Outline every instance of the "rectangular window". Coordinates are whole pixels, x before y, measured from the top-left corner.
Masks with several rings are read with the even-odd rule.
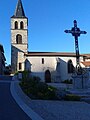
[[[42,58],[42,64],[44,64],[44,58]]]
[[[19,70],[23,69],[22,68],[22,63],[19,63]]]

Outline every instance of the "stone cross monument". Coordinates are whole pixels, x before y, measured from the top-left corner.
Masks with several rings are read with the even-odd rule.
[[[79,56],[80,58],[79,51],[78,38],[81,34],[86,34],[88,32],[84,31],[81,31],[80,28],[77,27],[77,22],[78,21],[74,20],[74,28],[73,26],[71,30],[65,30],[65,33],[71,33],[72,35],[72,37],[73,35],[75,39],[75,43],[76,57],[76,70],[77,74],[82,74],[82,72],[80,64],[80,60]]]
[[[75,39],[75,43],[76,57],[76,65],[75,74],[72,76],[73,80],[73,84],[74,88],[79,89],[83,89],[88,87],[88,77],[87,72],[84,71],[80,65],[80,58],[79,51],[78,38],[81,34],[85,34],[88,32],[84,31],[81,31],[80,28],[77,27],[77,22],[78,21],[74,20],[74,28],[73,26],[71,30],[65,30],[65,33],[71,33],[72,35],[72,37],[73,35]]]

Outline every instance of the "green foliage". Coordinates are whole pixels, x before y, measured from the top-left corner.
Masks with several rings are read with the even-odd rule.
[[[72,84],[72,79],[68,80],[68,79],[61,82],[67,84]]]
[[[20,85],[25,93],[32,98],[37,99],[57,99],[55,92],[56,89],[53,87],[49,86],[45,83],[44,82],[40,82],[40,78],[38,77],[34,77],[36,76],[29,78],[31,79],[26,80],[22,80],[20,84]]]
[[[81,97],[73,94],[69,94],[65,96],[64,99],[64,100],[71,101],[80,101]]]
[[[40,78],[36,76],[30,77],[29,79],[28,74],[30,74],[26,71],[23,71],[22,75],[23,73],[23,78],[20,83],[20,85],[22,89],[30,98],[35,99],[51,100],[55,100],[59,99],[56,93],[57,89],[54,87],[50,86],[43,82],[41,82]],[[59,93],[58,93],[60,98],[68,101],[80,101],[81,97],[76,95],[70,94],[65,94],[65,91],[59,91]],[[70,81],[67,80],[64,82],[67,83],[67,81],[68,81],[70,85]]]
[[[81,97],[73,94],[68,94],[64,91],[58,91],[59,97],[58,97],[57,93],[56,95],[57,89],[54,87],[50,86],[45,83],[40,81],[40,78],[35,76],[33,77],[31,77],[27,79],[27,74],[25,71],[24,78],[20,83],[20,85],[22,89],[30,98],[35,99],[51,100],[58,100],[60,96],[60,99],[63,99],[69,101],[80,101]]]
[[[23,71],[22,72],[22,79],[23,81],[27,81],[29,77],[29,71],[25,71],[27,70]]]

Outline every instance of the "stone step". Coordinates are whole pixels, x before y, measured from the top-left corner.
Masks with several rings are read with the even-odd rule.
[[[80,101],[90,102],[90,97],[84,97],[80,99],[82,100]]]
[[[83,89],[79,90],[81,89],[77,90],[69,90],[68,92],[75,95],[81,96],[81,101],[90,101],[90,88],[86,89]]]
[[[69,92],[73,94],[90,94],[90,88],[86,89],[72,89],[66,90]]]

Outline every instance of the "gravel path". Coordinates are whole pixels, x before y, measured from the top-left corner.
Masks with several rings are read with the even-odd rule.
[[[86,103],[82,102],[73,102],[69,101],[71,102],[67,101],[48,101],[44,100],[46,101],[38,100],[32,100],[29,105],[32,109],[40,115],[41,115],[42,118],[44,118],[44,120],[90,120],[90,105]]]

